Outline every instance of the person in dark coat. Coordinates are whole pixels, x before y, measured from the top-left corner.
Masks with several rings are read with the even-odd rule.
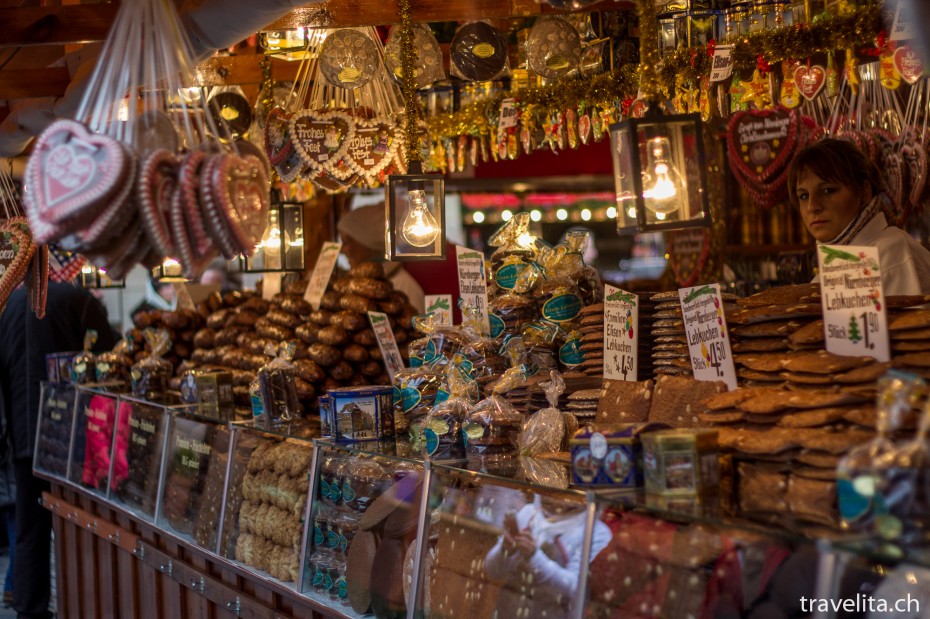
[[[9,440],[7,425],[5,419],[0,419],[0,458],[0,516],[5,527],[9,553],[7,569],[3,582],[3,602],[7,605],[12,604],[13,578],[15,571],[15,505],[16,497],[15,474],[13,468],[11,446]]]
[[[107,351],[115,345],[117,338],[108,321],[105,307],[87,291],[70,284],[49,282],[45,319],[39,320],[30,309],[26,290],[22,287],[13,292],[0,319],[0,389],[2,393],[3,407],[10,430],[16,487],[16,570],[14,576],[14,608],[21,619],[49,617],[51,515],[39,503],[43,491],[48,490],[48,484],[32,475],[32,464],[40,396],[40,382],[47,379],[45,354],[82,350],[86,330],[95,329],[99,335],[93,352]]]

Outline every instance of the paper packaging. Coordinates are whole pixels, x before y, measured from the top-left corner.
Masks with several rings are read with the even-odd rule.
[[[72,352],[65,352],[46,354],[45,359],[49,383],[61,383],[70,382],[71,378],[72,363],[74,358],[81,351],[74,351]]]
[[[646,492],[667,495],[691,495],[714,490],[719,486],[719,472],[717,431],[710,429],[671,429],[652,433],[643,437],[643,460],[646,479]]]
[[[375,441],[394,437],[393,398],[393,386],[366,386],[360,387],[333,389],[326,392],[329,401],[328,412],[331,437],[340,442]],[[321,418],[323,415],[323,408],[321,403]]]
[[[643,486],[643,472],[641,435],[668,427],[662,424],[642,423],[635,424],[596,425],[581,427],[569,442],[572,466],[572,485],[578,487],[592,487],[637,488]]]
[[[233,390],[233,380],[231,372],[217,371],[198,373],[195,378],[197,398],[199,406],[199,414],[222,421],[235,420],[235,404]]]

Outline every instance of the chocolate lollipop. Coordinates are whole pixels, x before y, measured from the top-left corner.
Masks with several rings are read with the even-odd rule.
[[[498,29],[486,22],[476,21],[459,28],[453,39],[451,49],[451,60],[454,74],[465,79],[476,81],[487,81],[495,78],[505,71],[507,64],[507,50],[506,39]]]
[[[319,54],[320,71],[328,82],[341,88],[352,89],[362,87],[370,81],[378,67],[378,52],[374,41],[368,36],[354,29],[345,28],[334,31],[323,41]]]

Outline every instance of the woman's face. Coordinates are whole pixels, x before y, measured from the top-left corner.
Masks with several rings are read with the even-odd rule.
[[[818,242],[827,242],[839,235],[857,214],[864,203],[871,199],[870,195],[866,196],[856,188],[837,182],[824,180],[809,170],[805,170],[799,179],[795,190],[802,218],[808,230]],[[871,192],[866,188],[866,194]]]

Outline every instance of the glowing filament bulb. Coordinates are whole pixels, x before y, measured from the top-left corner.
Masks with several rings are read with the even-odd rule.
[[[415,247],[426,247],[432,245],[436,240],[440,232],[438,224],[428,208],[425,191],[421,190],[410,190],[409,195],[409,208],[402,225],[402,236],[407,243]]]
[[[680,209],[680,199],[684,192],[684,186],[680,173],[669,160],[670,146],[668,138],[658,137],[650,141],[647,153],[647,165],[642,175],[643,179],[643,196],[646,207],[656,214],[659,220]]]

